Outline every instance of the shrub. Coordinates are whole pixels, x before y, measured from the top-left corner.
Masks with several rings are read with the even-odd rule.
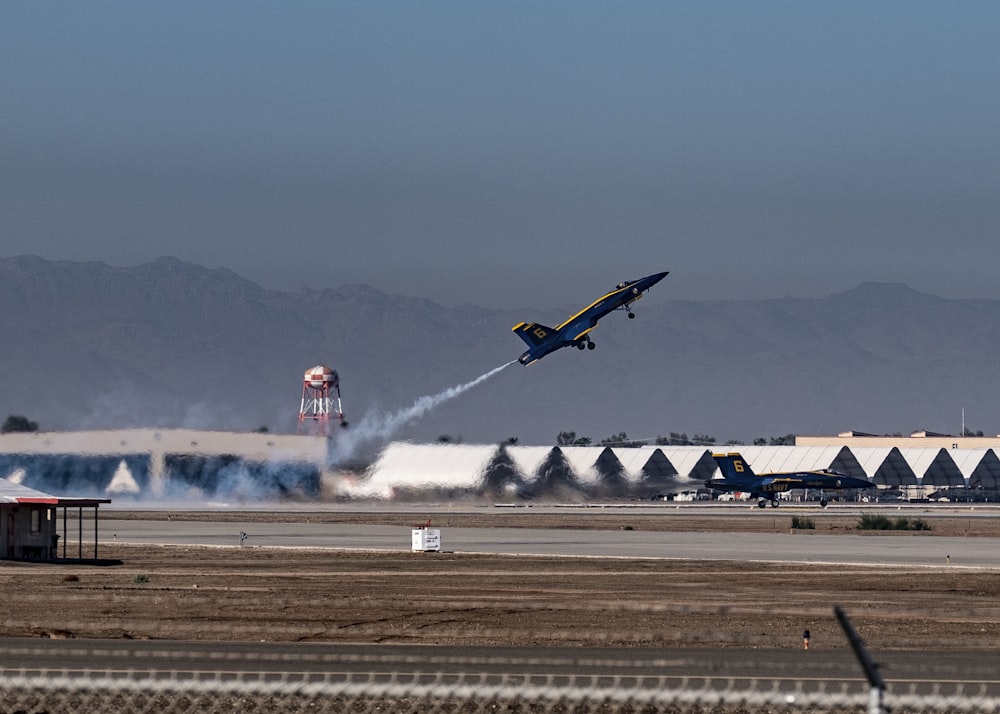
[[[813,520],[806,517],[794,516],[792,517],[791,526],[792,529],[815,529],[815,524]]]
[[[907,531],[929,531],[933,529],[928,523],[920,519],[911,519],[907,517],[899,517],[892,519],[880,514],[866,514],[861,516],[856,527],[858,530],[884,530]]]
[[[856,528],[860,530],[888,530],[892,528],[892,523],[888,517],[880,514],[863,514],[860,518],[857,524]]]
[[[133,583],[138,584],[144,584],[149,582],[149,577],[145,574],[139,573],[141,574],[136,574],[133,578]]]

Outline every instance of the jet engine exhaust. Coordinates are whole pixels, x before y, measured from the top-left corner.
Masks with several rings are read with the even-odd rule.
[[[494,376],[518,361],[512,361],[495,368],[466,383],[450,387],[436,394],[419,397],[412,405],[391,414],[378,413],[369,413],[362,417],[359,422],[348,429],[337,434],[335,438],[335,449],[332,460],[334,465],[344,463],[354,458],[363,444],[378,441],[386,441],[397,431],[407,423],[422,416],[442,404],[460,395]]]

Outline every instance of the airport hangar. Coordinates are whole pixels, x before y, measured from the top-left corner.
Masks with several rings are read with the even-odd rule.
[[[798,437],[795,446],[645,446],[637,448],[395,443],[388,444],[366,470],[349,472],[330,467],[336,444],[320,436],[205,431],[181,429],[133,429],[100,431],[11,433],[0,435],[0,476],[36,489],[69,497],[133,496],[157,499],[197,492],[209,496],[238,482],[249,500],[275,498],[290,494],[352,498],[394,498],[429,490],[458,495],[509,496],[530,495],[641,498],[695,488],[719,474],[711,453],[738,449],[757,473],[832,468],[917,499],[944,488],[997,489],[1000,485],[1000,437],[957,437],[921,432],[908,437],[878,437],[849,432],[833,437]]]

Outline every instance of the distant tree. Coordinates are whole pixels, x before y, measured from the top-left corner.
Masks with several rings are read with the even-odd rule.
[[[577,437],[576,432],[574,431],[561,431],[557,437],[557,446],[589,446],[593,441],[588,437]]]
[[[966,427],[961,435],[965,437],[982,437],[984,434],[982,430],[978,430],[975,432]]]
[[[685,432],[670,432],[668,437],[658,437],[658,444],[662,441],[662,445],[670,445],[675,446],[692,445]]]
[[[626,432],[621,432],[604,439],[599,442],[601,446],[632,448],[637,448],[645,445],[646,441],[629,440]]]
[[[450,435],[444,434],[438,437],[436,441],[440,444],[458,443],[458,441]]]
[[[763,437],[758,437],[753,440],[753,445],[758,446],[768,445],[767,444],[767,439]]]
[[[795,445],[795,434],[787,434],[780,437],[771,437],[769,442],[771,446],[778,445]]]
[[[0,428],[0,433],[31,432],[36,432],[40,429],[38,423],[30,420],[23,416],[17,415],[9,415]]]
[[[505,445],[515,445],[518,443],[519,439],[518,437],[508,437],[505,441],[501,442]]]
[[[729,440],[724,443],[728,446],[745,445],[743,441],[739,440]]]
[[[599,445],[604,446],[622,446],[627,439],[627,434],[623,431],[600,440]]]
[[[692,438],[692,442],[697,445],[711,445],[716,443],[716,437],[703,434],[695,434]]]
[[[269,433],[269,430],[267,426],[261,426],[255,430],[255,433],[264,434]]]

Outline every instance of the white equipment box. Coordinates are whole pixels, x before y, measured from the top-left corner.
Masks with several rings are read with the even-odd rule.
[[[441,547],[440,529],[422,528],[414,528],[412,531],[412,551],[440,551]]]

